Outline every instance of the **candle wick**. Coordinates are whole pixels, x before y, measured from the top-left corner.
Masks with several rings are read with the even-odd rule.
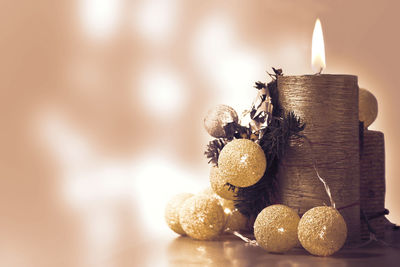
[[[320,72],[315,73],[315,75],[320,75],[322,72],[323,68],[321,67],[319,71]]]

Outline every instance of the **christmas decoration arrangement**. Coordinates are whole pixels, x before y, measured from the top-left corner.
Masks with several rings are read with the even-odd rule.
[[[384,140],[383,133],[368,130],[368,126],[376,119],[378,111],[377,101],[371,93],[358,87],[357,76],[321,74],[324,63],[316,75],[285,76],[281,69],[272,68],[274,73],[269,73],[270,83],[256,82],[255,87],[257,94],[249,109],[239,115],[233,108],[226,105],[219,105],[210,110],[204,118],[204,129],[214,138],[207,146],[205,153],[210,165],[210,188],[196,195],[179,193],[167,205],[165,215],[168,226],[178,234],[201,240],[214,240],[223,233],[231,233],[252,245],[258,246],[271,253],[284,253],[295,247],[302,247],[311,254],[317,256],[331,256],[344,246],[359,247],[374,241],[382,242],[385,226],[397,227],[383,217],[388,213],[384,205],[385,183]],[[255,241],[241,234],[254,234]]]

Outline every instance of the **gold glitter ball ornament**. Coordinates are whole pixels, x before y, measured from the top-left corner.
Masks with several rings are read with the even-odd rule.
[[[378,110],[378,104],[377,100],[373,94],[367,90],[360,87],[359,92],[359,120],[364,122],[364,127],[366,128],[372,124],[375,120],[377,118]]]
[[[321,207],[316,207],[309,210],[303,215],[299,223],[298,230],[298,238],[303,247],[311,254],[319,256],[328,256],[338,251],[345,243],[347,236],[347,226],[342,216],[335,208],[328,206],[319,206]]]
[[[300,217],[294,210],[284,205],[272,205],[263,209],[258,215],[254,224],[254,234],[258,244],[260,246],[269,252],[280,253],[286,252],[294,247],[298,244],[297,230]]]
[[[210,182],[213,192],[222,198],[230,200],[234,200],[235,198],[235,193],[237,193],[237,188],[235,192],[233,189],[229,190],[229,187],[226,185],[227,181],[225,176],[220,171],[218,167],[212,167],[210,171]]]
[[[224,177],[226,177],[226,181],[233,185],[240,187],[247,187],[253,185],[259,181],[264,174],[267,164],[264,152],[260,146],[254,142],[248,139],[234,139],[223,147],[218,158],[218,163],[219,169]]]
[[[210,240],[215,238],[222,232],[225,222],[225,217],[223,209],[218,199],[214,197],[204,194],[200,194],[186,200],[181,207],[179,214],[180,224],[187,235],[195,239],[202,240]]]
[[[179,219],[179,211],[184,201],[193,196],[193,194],[189,193],[180,193],[182,194],[175,195],[167,204],[165,211],[165,218],[166,222],[170,229],[177,233],[181,235],[185,235],[185,233],[180,224]]]
[[[208,111],[206,116],[204,119],[204,126],[208,133],[212,136],[217,138],[221,138],[226,136],[224,128],[228,123],[234,122],[238,123],[238,116],[235,110],[229,106],[225,105],[218,105]]]
[[[225,230],[233,231],[246,230],[247,230],[248,226],[247,228],[248,221],[247,217],[241,213],[239,211],[234,205],[234,201],[225,199],[220,199],[221,204],[223,208],[225,215],[226,222],[225,223]]]

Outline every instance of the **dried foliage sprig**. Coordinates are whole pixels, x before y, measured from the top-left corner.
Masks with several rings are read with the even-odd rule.
[[[304,130],[305,126],[297,116],[293,112],[289,112],[284,118],[278,118],[274,117],[265,132],[259,143],[265,153],[267,160],[267,168],[262,178],[254,185],[244,188],[238,188],[237,197],[235,204],[239,211],[248,217],[256,217],[261,210],[267,206],[278,202],[277,195],[278,187],[277,176],[280,159],[284,156],[286,146],[288,143],[290,138],[297,138],[298,133]]]
[[[274,74],[267,73],[273,80],[267,84],[259,81],[255,83],[255,88],[259,90],[264,89],[268,89],[273,107],[268,126],[262,129],[262,133],[259,138],[252,134],[251,126],[246,127],[234,122],[227,124],[224,128],[227,137],[213,140],[208,145],[205,154],[209,160],[214,166],[218,166],[218,158],[221,151],[226,144],[233,139],[238,138],[246,138],[256,140],[262,148],[266,156],[267,162],[266,170],[262,178],[255,184],[249,187],[243,188],[238,188],[231,184],[227,183],[229,190],[237,190],[235,205],[241,213],[251,218],[255,218],[261,210],[267,206],[277,202],[277,192],[278,188],[277,175],[280,160],[285,153],[285,148],[288,143],[290,138],[298,138],[300,132],[304,130],[305,126],[297,116],[292,112],[285,112],[281,107],[279,101],[279,95],[277,83],[278,76],[283,75],[282,70],[273,68]]]
[[[218,166],[218,158],[220,153],[223,148],[229,141],[229,140],[221,138],[217,139],[215,139],[209,142],[209,144],[208,144],[205,152],[204,153],[209,160],[208,163],[210,163],[214,165],[214,166]]]

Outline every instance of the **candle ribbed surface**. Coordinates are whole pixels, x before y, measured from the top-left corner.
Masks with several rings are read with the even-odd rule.
[[[306,75],[302,76],[278,76],[279,103],[286,112],[293,111],[306,123],[306,127],[302,134],[313,143],[311,145],[303,139],[292,140],[287,148],[287,152],[281,162],[278,176],[281,202],[295,209],[302,214],[313,207],[330,204],[329,198],[314,169],[314,158],[317,163],[317,167],[320,174],[330,187],[333,199],[346,222],[348,230],[348,243],[355,243],[360,241],[360,208],[357,204],[347,208],[340,208],[359,202],[360,197],[359,150],[358,89],[357,77],[349,75]]]
[[[369,222],[372,228],[376,231],[377,237],[382,239],[384,236],[384,231],[385,217],[381,215],[380,217],[372,218],[385,210],[385,158],[384,135],[382,132],[365,130],[364,133],[363,144],[363,148],[360,152],[360,196],[361,208],[370,219]],[[361,224],[361,239],[369,239],[369,233],[366,222],[362,221]]]

